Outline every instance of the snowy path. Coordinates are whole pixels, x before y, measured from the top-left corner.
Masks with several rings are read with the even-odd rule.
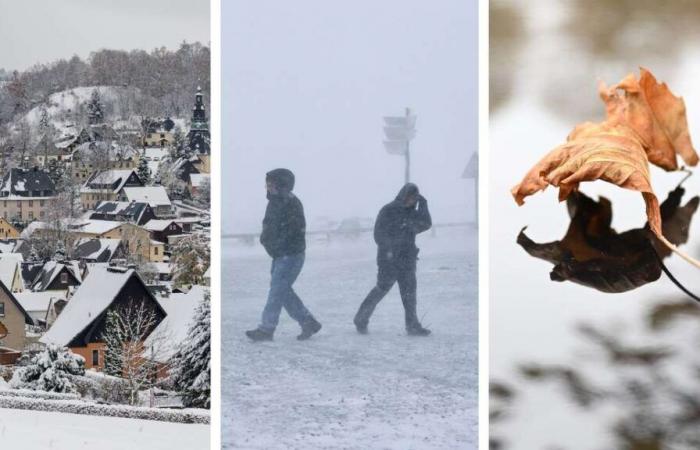
[[[167,450],[183,448],[194,450],[208,450],[210,446],[209,425],[180,424],[154,421],[34,411],[10,409],[0,409],[0,447],[16,450],[28,450],[41,449],[64,450],[94,449],[107,450]]]
[[[250,449],[297,448],[314,449],[474,449],[477,441],[477,354],[476,235],[465,236],[466,229],[441,230],[438,237],[425,236],[418,244],[422,249],[419,264],[419,315],[434,334],[428,338],[407,338],[403,328],[403,311],[396,287],[380,304],[370,324],[370,335],[364,336],[356,334],[352,321],[356,308],[375,280],[374,249],[363,235],[362,242],[337,245],[314,244],[308,249],[306,266],[296,285],[297,292],[325,327],[310,341],[301,343],[294,340],[299,328],[284,312],[273,343],[248,343],[243,332],[257,325],[269,280],[269,261],[260,248],[250,249],[232,246],[230,241],[224,241],[223,290],[223,365],[222,369],[223,403],[223,448]]]

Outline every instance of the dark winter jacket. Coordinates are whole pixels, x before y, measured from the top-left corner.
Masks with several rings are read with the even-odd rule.
[[[286,169],[276,169],[267,173],[267,180],[272,181],[280,192],[274,195],[268,193],[268,204],[266,209],[260,241],[269,255],[274,258],[301,253],[305,251],[305,230],[306,226],[302,202],[291,192],[294,186],[294,176],[292,172]]]
[[[419,193],[417,186],[411,183],[406,183],[399,192],[395,200],[383,207],[380,211],[376,220],[374,230],[374,239],[378,246],[378,263],[394,262],[410,264],[415,262],[418,253],[418,249],[415,244],[415,235],[431,228],[432,222],[426,200]],[[405,207],[405,200],[410,195],[416,195],[419,199],[417,205],[413,207]]]

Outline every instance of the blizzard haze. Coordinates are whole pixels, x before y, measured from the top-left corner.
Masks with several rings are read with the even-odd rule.
[[[176,48],[183,40],[190,42],[198,41],[204,44],[209,43],[209,0],[103,0],[99,1],[83,0],[26,0],[22,1],[0,0],[0,43],[0,67],[9,70],[24,70],[37,63],[49,63],[59,59],[68,59],[74,55],[85,58],[92,52],[105,48],[116,50],[151,49],[158,47]]]
[[[436,2],[410,0],[335,2],[313,1],[282,2],[266,0],[255,2],[222,2],[222,37],[223,232],[252,232],[259,229],[266,203],[264,187],[264,173],[276,167],[288,167],[298,176],[295,191],[303,202],[310,229],[321,216],[337,220],[354,216],[374,218],[380,207],[394,198],[403,183],[403,157],[387,154],[383,147],[383,115],[404,115],[404,107],[411,107],[417,116],[417,135],[411,145],[412,177],[428,200],[434,223],[473,220],[474,192],[473,181],[460,178],[477,144],[477,3],[455,0]]]

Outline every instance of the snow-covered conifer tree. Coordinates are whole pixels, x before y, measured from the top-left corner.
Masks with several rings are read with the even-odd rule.
[[[84,367],[85,361],[82,356],[74,354],[67,348],[49,344],[43,351],[32,357],[28,365],[16,369],[10,382],[11,387],[56,392],[75,392],[76,388],[73,382],[73,376],[84,375],[85,371]]]
[[[171,360],[171,373],[170,378],[176,390],[181,393],[184,406],[210,408],[210,386],[211,382],[210,369],[211,351],[210,347],[211,331],[210,294],[206,293],[196,310],[193,322],[190,326],[187,337]]]

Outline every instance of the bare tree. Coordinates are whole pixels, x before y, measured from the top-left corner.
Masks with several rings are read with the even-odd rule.
[[[139,392],[150,388],[158,382],[158,371],[168,369],[165,363],[159,364],[155,361],[164,359],[164,355],[167,350],[168,339],[165,331],[154,331],[160,323],[160,319],[154,308],[144,302],[131,299],[126,303],[111,310],[107,313],[105,328],[102,335],[106,348],[105,353],[105,373],[120,377],[126,381],[129,392],[129,404],[137,404]]]

